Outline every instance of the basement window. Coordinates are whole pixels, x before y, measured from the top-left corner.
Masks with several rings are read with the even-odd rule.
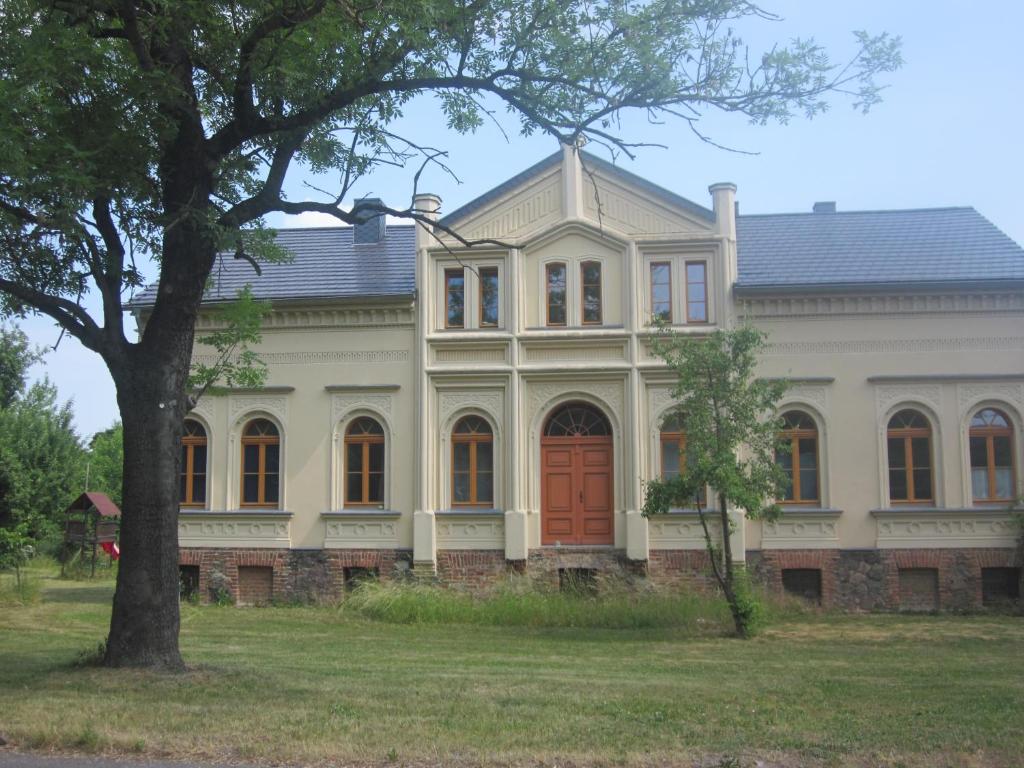
[[[1012,567],[981,568],[982,584],[982,602],[984,606],[991,607],[1008,606],[1020,600],[1020,593],[1021,569]]]
[[[908,568],[899,570],[900,610],[915,612],[928,612],[937,610],[939,606],[938,583],[938,570],[934,568]]]
[[[782,583],[784,592],[820,606],[822,599],[822,577],[820,569],[794,568],[792,569],[782,569]]]
[[[350,592],[364,584],[372,582],[376,582],[379,578],[379,569],[375,567],[356,567],[346,567],[343,569],[344,587],[346,592]]]
[[[597,570],[590,568],[559,568],[559,587],[561,592],[582,596],[590,596],[597,593]]]

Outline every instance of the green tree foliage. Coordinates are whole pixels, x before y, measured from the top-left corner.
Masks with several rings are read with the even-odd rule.
[[[686,435],[687,471],[674,478],[648,482],[643,513],[648,516],[667,513],[671,508],[696,508],[703,530],[712,570],[731,608],[737,635],[747,638],[754,627],[757,607],[744,574],[735,566],[730,539],[734,527],[728,511],[738,509],[748,519],[774,519],[781,512],[775,500],[781,497],[786,477],[774,458],[780,445],[776,406],[788,386],[784,381],[756,378],[757,355],[766,341],[763,333],[751,326],[715,331],[707,337],[697,339],[663,330],[654,343],[654,350],[675,374],[674,411]],[[708,510],[702,507],[699,490],[708,487],[713,501]],[[716,518],[724,534],[719,542],[708,523]]]
[[[95,434],[91,441],[86,459],[87,465],[88,490],[103,492],[120,507],[122,499],[123,451],[123,428],[120,422],[116,422],[111,427]]]
[[[425,221],[410,202],[340,208],[359,180],[381,165],[409,166],[413,192],[425,164],[444,168],[445,152],[399,133],[403,112],[414,97],[430,97],[452,132],[468,132],[507,109],[523,134],[541,132],[570,145],[584,138],[630,154],[636,144],[617,134],[623,110],[642,109],[653,119],[675,117],[695,130],[705,109],[739,113],[758,123],[818,114],[834,94],[851,95],[855,106],[866,110],[879,99],[877,75],[900,66],[899,40],[857,32],[852,57],[836,63],[813,41],[795,41],[760,53],[748,51],[732,27],[771,16],[746,0],[596,0],[215,0],[200,2],[5,0],[0,18],[0,296],[6,312],[43,311],[105,360],[117,388],[125,443],[123,550],[106,663],[183,669],[177,644],[177,445],[189,406],[190,360],[198,309],[218,252],[250,261],[278,257],[262,224],[269,213],[322,212],[350,225],[380,212]],[[122,326],[123,298],[141,284],[140,258],[155,258],[160,272],[154,305],[138,341],[128,341]],[[337,183],[314,199],[289,199],[282,191],[293,164],[333,175]],[[89,290],[98,292],[103,308],[93,317],[78,300]]]
[[[60,530],[61,514],[71,500],[83,490],[84,451],[73,428],[71,403],[58,403],[56,388],[45,379],[26,387],[27,372],[30,365],[39,359],[39,353],[31,349],[23,333],[15,328],[0,332],[0,360],[4,361],[2,376],[5,386],[11,382],[10,399],[0,410],[0,527],[18,532],[38,544],[51,545]]]

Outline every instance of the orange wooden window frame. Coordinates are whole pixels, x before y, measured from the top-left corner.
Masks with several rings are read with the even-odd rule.
[[[279,451],[278,458],[278,500],[270,502],[266,501],[266,450],[268,446],[275,445],[280,446],[280,434],[270,435],[244,435],[253,422],[249,422],[245,428],[241,442],[240,481],[240,507],[260,507],[275,508],[279,506],[281,498],[281,489],[280,475],[281,457]],[[245,448],[249,445],[254,445],[258,447],[258,468],[256,473],[245,473]],[[245,500],[245,478],[247,474],[257,476],[257,501],[249,502]]]
[[[179,506],[201,508],[206,506],[206,500],[198,502],[193,500],[193,491],[195,471],[195,462],[194,453],[196,448],[202,446],[208,446],[208,438],[204,427],[197,422],[193,420],[191,421],[196,424],[202,429],[202,436],[185,434],[181,437],[185,455],[185,462],[182,468],[182,474],[185,479],[185,498],[179,500]],[[207,467],[203,466],[204,483],[208,481]],[[203,495],[208,497],[208,493]]]
[[[679,431],[661,431],[660,434],[659,446],[661,451],[660,458],[659,474],[662,480],[666,479],[664,472],[664,453],[666,444],[673,444],[678,446],[679,458],[679,472],[680,476],[684,475],[687,471],[686,462],[687,458],[686,449],[686,436],[685,432]],[[707,487],[700,489],[701,505],[707,506]]]
[[[663,321],[668,324],[673,323],[672,278],[672,267],[671,262],[663,261],[651,262],[649,266],[650,284],[651,316],[652,322],[658,320],[658,314],[655,309],[656,302],[654,295],[655,283],[654,276],[655,268],[662,267],[666,268],[668,272],[668,289],[669,293],[668,306],[668,313]]]
[[[376,500],[370,499],[370,478],[372,474],[378,474],[370,472],[370,446],[376,444],[384,445],[386,437],[382,434],[361,433],[356,435],[347,434],[344,441],[346,462],[345,475],[345,506],[378,506],[383,504],[384,483],[381,484],[381,498]],[[347,466],[348,456],[348,448],[352,445],[361,446],[361,499],[357,501],[349,500],[348,495],[348,475],[352,473]],[[384,478],[385,472],[383,468],[379,474]]]
[[[499,326],[500,322],[500,309],[501,305],[500,294],[500,284],[498,267],[493,266],[489,267],[481,267],[478,272],[479,276],[479,323],[481,328],[494,328]],[[485,276],[492,276],[497,284],[498,298],[498,316],[494,322],[486,322],[484,318],[484,294]]]
[[[705,324],[709,322],[708,270],[706,261],[701,260],[699,261],[686,261],[684,267],[686,310],[687,324]],[[703,289],[704,302],[695,302],[702,305],[704,309],[703,318],[696,318],[692,315],[689,287],[698,284],[702,285]],[[701,266],[703,278],[699,281],[690,281],[689,270],[689,266]]]
[[[588,260],[580,263],[580,308],[581,312],[580,317],[582,325],[603,325],[603,291],[602,287],[603,277],[603,271],[601,262],[593,260]],[[596,284],[598,295],[598,318],[595,320],[586,320],[585,299],[588,286],[593,288]],[[587,283],[585,277],[586,269],[590,266],[597,266],[598,276],[596,283]]]
[[[981,437],[985,439],[986,447],[986,461],[988,493],[986,497],[974,498],[975,503],[1011,502],[1014,498],[1008,497],[997,497],[996,492],[994,438],[999,437],[1004,437],[1008,439],[1010,450],[1011,487],[1016,489],[1017,484],[1016,458],[1014,449],[1013,432],[1010,420],[1001,410],[987,408],[982,410],[991,410],[999,414],[1006,423],[1007,427],[986,426],[980,427],[970,426],[968,434],[969,438]],[[973,471],[975,465],[971,464],[969,468]],[[968,448],[968,456],[970,461],[970,452]]]
[[[905,465],[902,469],[905,475],[907,486],[907,498],[903,499],[892,498],[891,483],[889,483],[890,503],[911,504],[925,504],[934,502],[935,479],[934,456],[932,442],[932,431],[929,427],[887,427],[887,450],[889,439],[898,439],[902,441]],[[916,498],[916,491],[913,477],[915,468],[913,461],[912,448],[912,441],[916,438],[923,438],[927,439],[929,462],[928,468],[931,478],[932,495],[927,498]],[[888,472],[901,469],[892,466],[890,453]]]
[[[554,262],[546,265],[545,272],[546,316],[546,325],[557,327],[564,327],[568,325],[568,275],[566,264],[561,262]],[[559,306],[559,303],[552,303],[551,294],[551,275],[552,271],[557,269],[562,271],[563,297],[560,303],[563,310],[563,314],[565,319],[561,322],[552,322],[551,317],[551,310],[553,306]]]
[[[444,270],[445,286],[445,329],[460,329],[465,328],[465,312],[466,308],[465,299],[465,269],[453,269]],[[450,303],[450,297],[452,292],[451,283],[454,279],[460,279],[462,282],[461,290],[462,294],[462,322],[457,325],[450,323],[450,314],[449,309]]]
[[[792,504],[820,504],[821,484],[820,462],[818,432],[817,428],[803,428],[798,427],[783,429],[780,433],[781,441],[788,441],[790,445],[791,467],[792,471],[791,498],[780,499],[783,503]],[[818,496],[810,500],[802,498],[800,478],[801,468],[799,458],[799,445],[801,440],[814,440],[815,471],[817,478]],[[801,412],[802,416],[813,422],[812,418]]]
[[[493,447],[492,451],[492,464],[490,472],[492,479],[492,499],[482,501],[478,499],[478,477],[477,448],[479,444],[493,444],[493,433],[452,433],[451,462],[451,473],[452,507],[491,507],[494,503],[494,486]],[[469,444],[469,476],[470,486],[469,501],[455,501],[455,450],[457,444]]]

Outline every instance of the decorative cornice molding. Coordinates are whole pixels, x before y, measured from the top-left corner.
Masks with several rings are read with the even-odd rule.
[[[1016,313],[1024,312],[1024,292],[1009,292],[1004,289],[999,292],[954,294],[946,293],[932,293],[885,295],[798,296],[748,297],[737,290],[737,311],[740,316],[764,320],[811,317],[871,315],[875,316]]]
[[[1006,381],[1024,382],[1024,372],[1020,373],[996,374],[955,373],[951,374],[920,374],[867,376],[866,380],[871,383],[896,383],[928,381],[975,382],[983,382]]]
[[[828,341],[775,342],[767,344],[763,354],[771,356],[780,355],[825,354],[901,354],[919,352],[929,353],[971,351],[1024,351],[1024,336],[1003,336],[1001,337],[970,337],[903,339],[874,339],[839,341]]]
[[[334,328],[412,327],[415,321],[414,308],[410,299],[399,305],[363,305],[348,307],[306,307],[298,308],[276,307],[262,321],[262,331]],[[203,312],[196,320],[196,330],[205,332],[224,328],[219,313]]]
[[[398,392],[402,386],[398,384],[366,385],[360,385],[338,384],[336,385],[327,385],[323,388],[330,393],[342,393],[365,392],[369,393],[378,392]]]
[[[371,351],[309,351],[287,352],[259,352],[259,359],[268,365],[367,364],[406,362],[410,359],[408,350],[375,350]],[[194,362],[210,365],[215,364],[220,359],[214,355],[197,355],[192,358]]]

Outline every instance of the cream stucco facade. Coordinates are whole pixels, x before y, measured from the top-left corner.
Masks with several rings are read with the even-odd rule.
[[[183,508],[178,526],[184,564],[199,563],[197,551],[386,552],[427,572],[450,570],[451,553],[489,552],[497,569],[555,551],[566,557],[602,548],[545,543],[541,444],[547,418],[566,403],[587,403],[611,425],[611,536],[603,547],[632,563],[669,563],[671,554],[704,549],[698,522],[686,511],[652,520],[641,516],[645,480],[659,475],[661,423],[672,405],[670,376],[652,352],[652,263],[669,265],[668,302],[677,332],[698,335],[749,319],[769,335],[760,373],[792,381],[781,410],[798,409],[812,418],[818,434],[818,497],[813,504],[792,505],[776,524],[737,520],[733,543],[738,556],[788,567],[771,553],[789,553],[791,567],[832,567],[843,552],[898,550],[911,567],[923,567],[908,550],[1012,551],[1018,535],[1005,504],[981,504],[972,495],[968,429],[979,408],[994,407],[1011,420],[1015,485],[1020,494],[1024,423],[1024,291],[1018,286],[907,285],[906,289],[738,290],[736,188],[728,183],[711,186],[712,207],[705,210],[602,165],[589,168],[574,149],[565,147],[561,157],[502,186],[501,193],[448,215],[442,222],[467,238],[500,242],[467,250],[444,232],[418,228],[415,241],[415,297],[276,300],[258,351],[269,369],[265,388],[202,398],[192,415],[208,434],[207,494],[202,506]],[[893,414],[909,407],[923,414],[931,427],[934,494],[929,504],[900,505],[889,498],[886,429]],[[452,429],[466,414],[482,417],[493,433],[493,495],[489,504],[461,505],[453,498]],[[247,507],[241,497],[242,429],[257,416],[272,421],[280,435],[280,496],[273,506]],[[384,433],[383,498],[371,506],[346,504],[345,430],[360,415],[376,419]],[[549,264],[565,265],[565,325],[548,325],[546,284]],[[583,323],[583,263],[600,263],[600,323]],[[687,263],[705,265],[704,322],[688,322]],[[446,272],[462,275],[463,328],[446,327]],[[496,323],[482,328],[480,275],[497,273]],[[200,331],[217,324],[217,311],[203,312]],[[421,209],[435,211],[441,201],[421,195]]]

